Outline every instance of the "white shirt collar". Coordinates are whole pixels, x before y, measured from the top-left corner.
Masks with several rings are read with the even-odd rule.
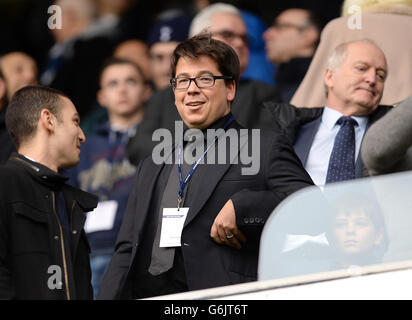
[[[329,130],[332,130],[336,124],[336,123],[341,116],[343,116],[344,115],[337,111],[326,106],[325,107],[322,116],[322,121]],[[358,125],[362,128],[366,127],[368,120],[368,116],[350,116],[357,121]]]

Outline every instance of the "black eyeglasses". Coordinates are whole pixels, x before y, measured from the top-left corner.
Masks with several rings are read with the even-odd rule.
[[[202,76],[195,77],[193,78],[183,77],[171,78],[170,82],[174,90],[185,90],[189,88],[192,81],[194,81],[194,82],[198,88],[209,88],[214,86],[215,84],[215,79],[233,80],[233,76],[224,76],[204,75],[200,75]]]

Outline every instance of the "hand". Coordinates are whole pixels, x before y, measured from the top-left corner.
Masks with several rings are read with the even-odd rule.
[[[219,244],[224,244],[239,249],[242,247],[241,243],[245,243],[246,239],[242,232],[237,228],[236,221],[236,215],[233,203],[231,199],[229,199],[220,211],[216,217],[212,226],[210,235],[215,242]]]

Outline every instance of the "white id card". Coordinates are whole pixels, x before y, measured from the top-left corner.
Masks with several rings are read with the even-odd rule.
[[[184,224],[189,208],[188,207],[184,207],[179,209],[175,208],[163,208],[161,231],[159,247],[181,247],[181,237],[182,231]]]

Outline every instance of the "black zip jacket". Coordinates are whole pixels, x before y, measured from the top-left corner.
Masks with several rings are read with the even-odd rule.
[[[93,195],[72,187],[66,184],[66,178],[38,163],[29,160],[23,156],[14,153],[5,165],[0,167],[0,299],[92,299],[91,275],[89,259],[90,248],[83,228],[86,217],[85,213],[94,209],[97,205],[97,197]],[[58,213],[57,196],[59,192],[63,192],[67,216],[67,231],[63,231],[63,225]]]

